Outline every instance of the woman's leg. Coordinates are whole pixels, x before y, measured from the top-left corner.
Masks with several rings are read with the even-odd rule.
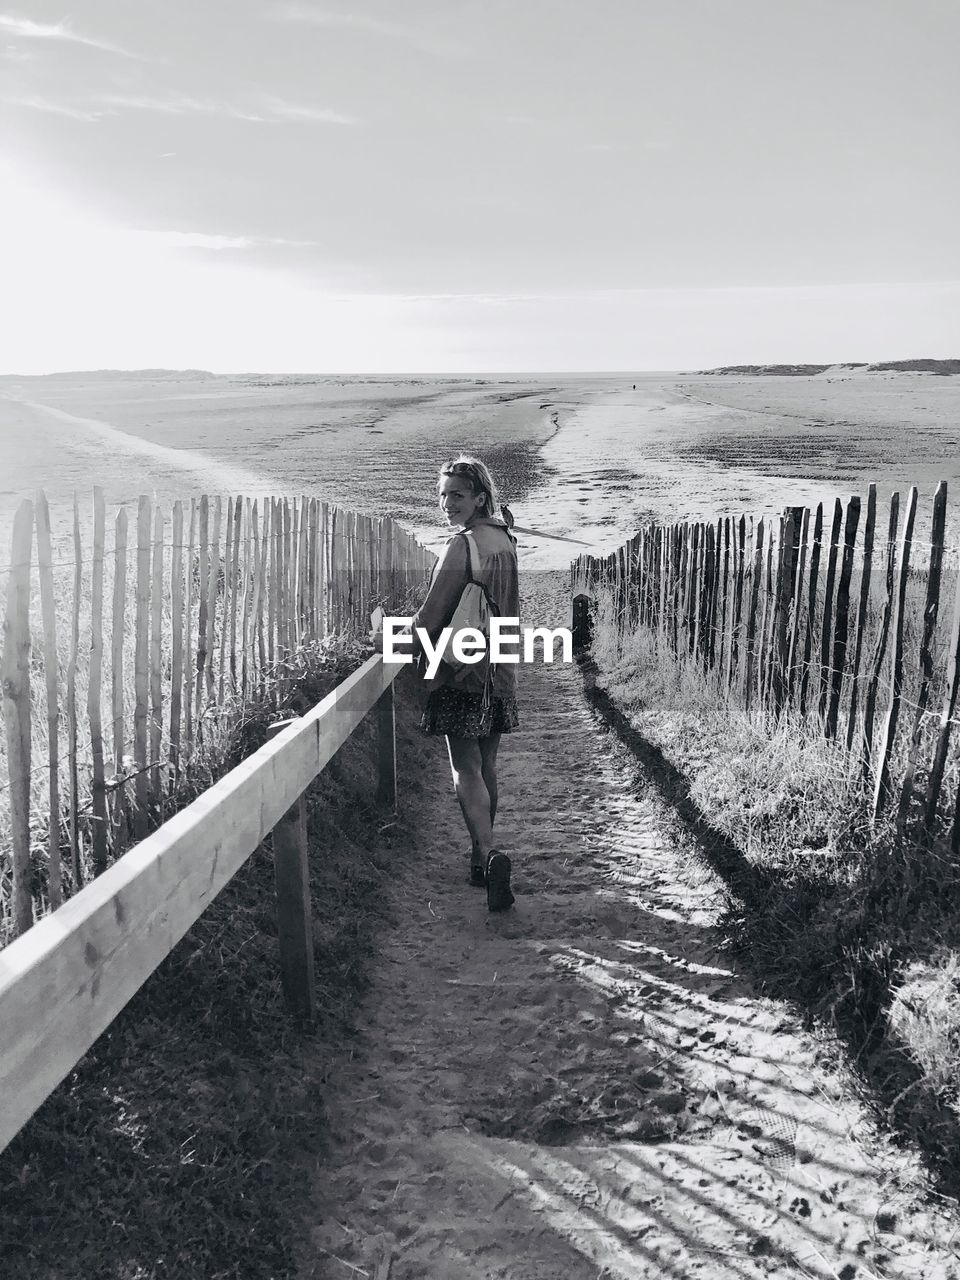
[[[473,738],[462,738],[447,736],[446,740],[455,790],[472,842],[472,857],[475,862],[485,862],[492,846],[491,797],[484,779],[480,740]]]
[[[501,738],[501,733],[495,733],[478,740],[481,754],[481,771],[490,799],[490,824],[492,829],[495,823],[498,801],[497,756]]]

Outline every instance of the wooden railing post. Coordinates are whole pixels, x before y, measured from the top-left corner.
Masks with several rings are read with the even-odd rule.
[[[588,595],[582,593],[576,595],[572,602],[572,641],[574,653],[581,654],[590,648],[591,641],[592,621],[590,615],[590,600]]]
[[[378,743],[378,779],[377,802],[387,806],[393,811],[397,811],[398,803],[396,759],[395,685],[391,683],[377,701],[376,712]]]
[[[312,923],[312,909],[309,879],[305,797],[301,796],[284,815],[273,831],[273,843],[278,935],[282,987],[286,1001],[292,1012],[305,1019],[312,1020],[316,1012],[316,1001]]]
[[[297,1016],[311,1021],[316,1015],[315,971],[312,926],[312,905],[310,889],[305,794],[301,795],[285,813],[273,829],[272,837],[277,915],[277,926],[282,988],[288,1008]],[[290,723],[282,721],[270,726],[270,737]]]

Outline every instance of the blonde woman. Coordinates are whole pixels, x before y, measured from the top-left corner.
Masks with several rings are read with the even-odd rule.
[[[429,694],[421,723],[424,733],[445,736],[455,792],[471,839],[469,882],[486,890],[489,911],[507,910],[515,902],[510,883],[511,865],[508,855],[494,847],[493,831],[498,801],[497,756],[502,734],[510,732],[519,725],[516,696],[517,664],[497,664],[491,672],[486,659],[457,671],[443,662],[429,686]],[[449,624],[465,585],[472,580],[484,584],[499,616],[519,617],[519,591],[516,543],[507,520],[497,515],[499,501],[495,484],[486,465],[476,457],[462,456],[441,466],[438,482],[439,505],[449,525],[459,530],[447,544],[436,565],[426,599],[413,619],[414,637],[422,627],[435,643],[442,629]],[[471,553],[464,531],[471,533],[477,556]]]

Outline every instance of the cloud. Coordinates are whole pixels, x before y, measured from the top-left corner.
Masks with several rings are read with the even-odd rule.
[[[99,110],[87,110],[67,104],[37,97],[7,97],[3,99],[6,104],[26,109],[40,111],[58,115],[84,122],[97,122],[107,113]]]
[[[203,249],[217,251],[279,246],[308,247],[316,245],[317,241],[292,240],[281,237],[237,236],[192,231],[186,232],[139,229],[118,233],[140,243],[164,248],[183,249]]]
[[[151,231],[130,231],[130,235],[158,244],[174,248],[198,248],[215,250],[238,249],[248,249],[253,242],[248,236],[230,236],[197,232]]]
[[[99,96],[96,100],[111,108],[148,111],[177,116],[201,114],[266,124],[288,121],[298,121],[345,125],[359,123],[355,118],[333,109],[289,102],[275,97],[265,96],[261,99],[262,107],[252,109],[221,101],[196,98],[184,95],[165,97],[111,94]]]
[[[266,119],[263,115],[235,107],[227,103],[184,96],[156,97],[137,95],[110,94],[98,96],[97,101],[113,108],[148,111],[177,116],[197,114],[220,115],[252,122],[265,123]]]
[[[0,30],[9,32],[15,36],[31,39],[60,41],[73,43],[130,58],[138,58],[138,55],[113,43],[82,35],[74,31],[63,21],[56,23],[39,23],[31,19],[22,18],[7,14],[0,14]]]
[[[365,32],[384,38],[403,41],[423,51],[442,56],[465,53],[464,45],[445,40],[434,33],[414,28],[406,24],[377,18],[362,14],[336,12],[299,3],[290,3],[282,8],[268,11],[270,17],[281,21],[302,23],[322,27],[348,29]]]
[[[272,96],[264,96],[265,107],[271,119],[352,125],[359,124],[358,118],[330,109],[289,102]]]

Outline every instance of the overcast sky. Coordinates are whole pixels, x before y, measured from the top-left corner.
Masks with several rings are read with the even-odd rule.
[[[342,0],[329,6],[318,0],[29,0],[9,9],[0,1],[0,372],[155,366],[318,372],[680,369],[732,362],[960,356],[960,4],[955,0]]]

